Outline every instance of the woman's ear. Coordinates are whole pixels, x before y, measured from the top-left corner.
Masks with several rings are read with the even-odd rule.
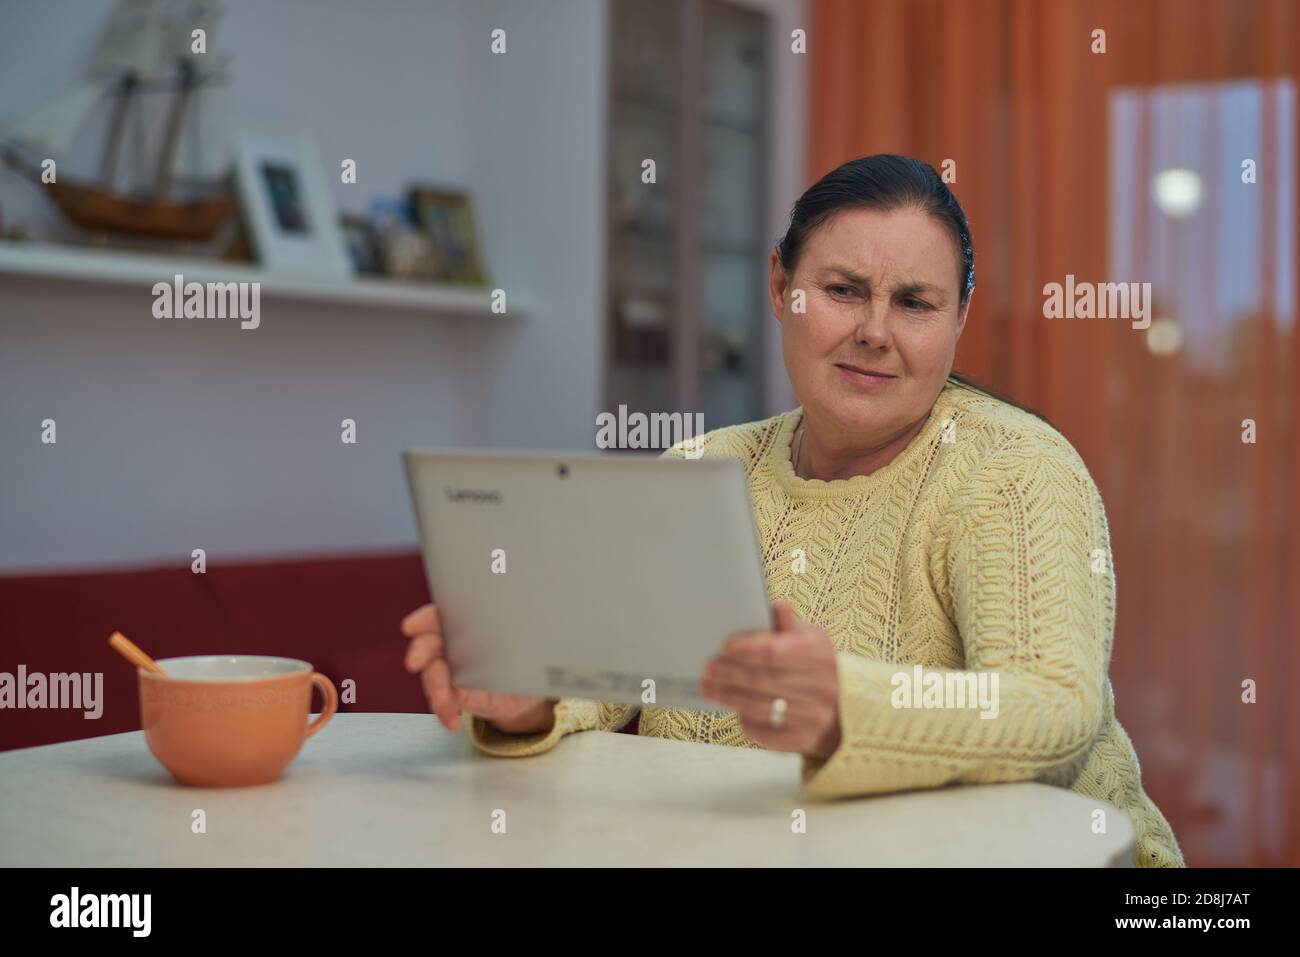
[[[973,299],[973,289],[971,293],[967,298],[964,304],[959,307],[956,334],[955,340],[959,340],[961,335],[964,330],[970,306]]]
[[[777,252],[774,248],[769,255],[769,281],[768,288],[771,307],[774,315],[778,322],[782,322],[784,315],[784,300],[788,279]]]

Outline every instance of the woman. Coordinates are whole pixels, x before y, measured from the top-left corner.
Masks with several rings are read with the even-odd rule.
[[[950,373],[974,289],[973,246],[964,213],[933,167],[909,158],[879,154],[849,162],[827,174],[797,201],[787,233],[770,256],[769,296],[782,332],[784,362],[800,407],[772,419],[714,430],[704,437],[704,455],[739,458],[746,466],[778,628],[730,636],[701,683],[701,693],[731,710],[726,714],[648,707],[641,709],[639,734],[799,753],[806,792],[823,796],[852,796],[961,783],[1039,781],[1119,806],[1135,823],[1138,866],[1183,866],[1181,851],[1166,819],[1143,791],[1134,747],[1117,720],[1107,671],[1113,639],[1115,592],[1104,504],[1081,458],[1065,438],[1041,418]],[[469,736],[482,751],[501,756],[532,755],[549,749],[565,734],[591,729],[618,730],[632,718],[634,706],[481,692],[452,686],[434,608],[426,605],[406,618],[407,669],[421,672],[431,708],[452,731],[469,712]]]

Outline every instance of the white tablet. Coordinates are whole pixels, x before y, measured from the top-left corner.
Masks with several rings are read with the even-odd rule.
[[[403,458],[417,520],[431,596],[439,611],[453,683],[462,688],[718,711],[727,710],[697,693],[705,665],[733,632],[772,627],[764,573],[743,463],[729,459],[679,459],[623,455],[406,451]]]

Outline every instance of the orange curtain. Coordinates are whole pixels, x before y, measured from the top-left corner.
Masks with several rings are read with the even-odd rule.
[[[1191,865],[1300,865],[1300,582],[1297,445],[1300,440],[1300,337],[1297,333],[1297,237],[1300,4],[1275,0],[811,0],[810,179],[855,156],[889,151],[956,166],[954,189],[970,219],[975,243],[977,287],[955,368],[1043,412],[1081,452],[1104,496],[1111,528],[1120,603],[1111,673],[1120,719],[1136,744],[1146,788],[1171,821]],[[1093,282],[1151,282],[1152,323],[1145,331],[1122,319],[1045,319],[1043,286],[1067,278]],[[1255,682],[1257,702],[1242,702],[1246,682]]]

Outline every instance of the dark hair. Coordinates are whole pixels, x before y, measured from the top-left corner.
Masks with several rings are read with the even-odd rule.
[[[790,226],[777,246],[777,252],[785,272],[792,272],[811,234],[833,214],[847,208],[868,208],[885,211],[911,207],[932,215],[950,230],[962,258],[959,304],[965,304],[975,286],[974,256],[970,230],[964,212],[953,194],[933,167],[919,160],[892,154],[878,154],[849,161],[829,172],[804,192],[792,209]]]
[[[844,209],[863,208],[887,211],[903,208],[915,208],[934,217],[950,231],[960,255],[959,307],[967,302],[975,286],[974,253],[970,227],[959,202],[934,168],[919,160],[895,154],[877,154],[848,161],[827,173],[802,194],[792,208],[790,226],[775,247],[778,257],[787,274],[793,272],[810,236],[834,214]],[[1050,423],[1039,413],[953,372],[949,379],[973,390],[1003,401]]]
[[[1043,415],[1037,411],[1018,402],[1006,395],[979,384],[965,376],[950,371],[948,380],[974,391],[1001,401],[1034,416],[1050,426],[1053,424]]]

